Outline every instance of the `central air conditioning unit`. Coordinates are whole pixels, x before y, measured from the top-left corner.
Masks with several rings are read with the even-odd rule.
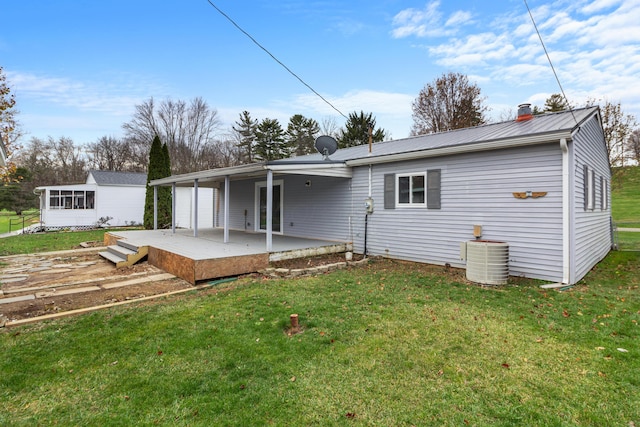
[[[471,281],[483,284],[492,285],[502,285],[507,283],[509,274],[509,268],[508,264],[509,256],[508,244],[505,242],[482,240],[469,241],[464,244],[467,263],[466,274],[466,278]]]

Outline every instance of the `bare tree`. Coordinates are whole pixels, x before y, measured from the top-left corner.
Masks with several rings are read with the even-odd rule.
[[[6,81],[6,77],[0,65],[0,143],[2,152],[8,159],[14,151],[20,148],[17,144],[19,139],[22,135],[19,123],[16,118],[18,111],[15,107],[16,103],[15,97]],[[16,164],[10,161],[4,166],[0,164],[0,182],[5,181],[9,181],[11,176],[15,173]]]
[[[130,142],[133,152],[137,155],[147,153],[154,137],[158,135],[162,142],[167,144],[170,154],[173,173],[185,173],[203,169],[207,163],[205,156],[209,151],[208,146],[215,143],[215,138],[220,126],[217,110],[210,108],[202,98],[195,98],[188,104],[184,101],[167,99],[156,106],[154,99],[150,98],[142,104],[137,106],[132,120],[123,125],[126,140]]]
[[[340,128],[337,123],[334,117],[325,117],[321,120],[320,127],[320,134],[329,136],[337,138],[340,132]]]
[[[412,105],[414,123],[411,131],[411,135],[427,134],[480,125],[487,122],[485,115],[489,108],[484,106],[480,88],[474,84],[470,84],[466,75],[451,72],[441,76],[432,83],[428,84],[422,89]]]
[[[133,162],[132,150],[130,145],[126,140],[117,138],[110,136],[103,136],[94,143],[87,144],[88,164],[89,168],[98,170],[121,171],[137,171],[142,170],[142,166]]]
[[[633,130],[637,125],[636,118],[630,114],[625,114],[622,110],[620,102],[614,103],[604,99],[598,100],[588,99],[586,107],[597,105],[599,100],[605,104],[600,106],[605,141],[609,158],[610,166],[625,166],[626,155],[628,151],[626,145]]]
[[[37,186],[79,183],[86,181],[87,165],[83,146],[76,146],[70,138],[62,137],[55,139],[49,136],[47,140],[32,138],[28,144],[16,155],[15,160],[16,166],[26,168],[31,174],[33,183]]]

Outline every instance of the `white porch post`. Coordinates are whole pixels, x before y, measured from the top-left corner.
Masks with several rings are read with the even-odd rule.
[[[176,228],[176,182],[172,183],[172,233],[175,234]]]
[[[230,205],[229,201],[230,193],[230,178],[229,175],[225,176],[225,180],[224,211],[224,237],[223,242],[228,244],[229,240],[229,205]]]
[[[198,204],[199,184],[198,179],[194,179],[194,190],[195,194],[194,199],[194,237],[198,237]]]
[[[267,184],[266,182],[267,190],[266,223],[266,248],[267,252],[271,252],[272,248],[272,230],[273,208],[273,173],[270,168],[267,172]]]
[[[153,189],[153,229],[156,230],[158,229],[158,186],[154,186]]]

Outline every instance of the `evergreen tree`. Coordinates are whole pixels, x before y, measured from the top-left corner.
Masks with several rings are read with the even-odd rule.
[[[555,112],[564,111],[569,109],[569,105],[564,97],[560,94],[553,94],[545,101],[544,112]]]
[[[168,148],[166,144],[162,145],[159,137],[156,135],[153,140],[149,154],[148,170],[147,175],[147,185],[145,201],[144,222],[145,229],[153,229],[154,223],[154,191],[153,187],[149,186],[149,182],[153,180],[167,177],[171,175]],[[171,210],[172,206],[171,191],[171,187],[159,186],[158,191],[157,207],[158,223],[158,228],[169,228],[171,225],[172,214]]]
[[[287,141],[289,146],[297,156],[314,153],[315,151],[314,144],[316,136],[319,134],[320,130],[318,122],[311,118],[307,118],[300,114],[296,114],[290,118],[286,133]]]
[[[275,160],[285,158],[290,156],[292,151],[285,139],[285,133],[277,119],[272,119],[266,118],[257,126],[256,130],[255,159],[264,161]]]
[[[376,121],[370,112],[366,116],[362,110],[359,114],[355,112],[350,113],[344,129],[340,130],[337,140],[339,148],[345,148],[364,144],[368,144],[369,138],[369,129],[371,129],[372,135],[372,142],[379,142],[384,140],[386,136],[386,133],[384,129],[375,129]]]
[[[6,209],[10,211],[15,211],[17,215],[21,215],[24,210],[38,208],[38,197],[33,193],[32,174],[26,168],[18,167],[9,176],[8,184],[0,185],[0,209]]]
[[[232,128],[238,135],[238,141],[237,145],[240,150],[240,159],[242,163],[250,163],[254,161],[254,147],[256,140],[256,129],[258,125],[257,119],[252,119],[249,112],[245,110],[240,114],[240,118]]]

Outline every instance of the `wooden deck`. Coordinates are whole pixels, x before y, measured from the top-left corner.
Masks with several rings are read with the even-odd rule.
[[[188,281],[193,284],[200,281],[255,272],[267,267],[270,261],[275,261],[329,253],[337,253],[352,250],[351,243],[319,240],[277,235],[273,235],[271,252],[266,252],[266,236],[261,233],[247,233],[239,231],[230,231],[228,244],[223,242],[223,231],[219,229],[198,229],[198,237],[194,237],[192,229],[179,229],[174,233],[170,230],[151,230],[111,231],[105,234],[105,245],[114,245],[120,239],[139,247],[148,246],[148,262],[153,265]]]

